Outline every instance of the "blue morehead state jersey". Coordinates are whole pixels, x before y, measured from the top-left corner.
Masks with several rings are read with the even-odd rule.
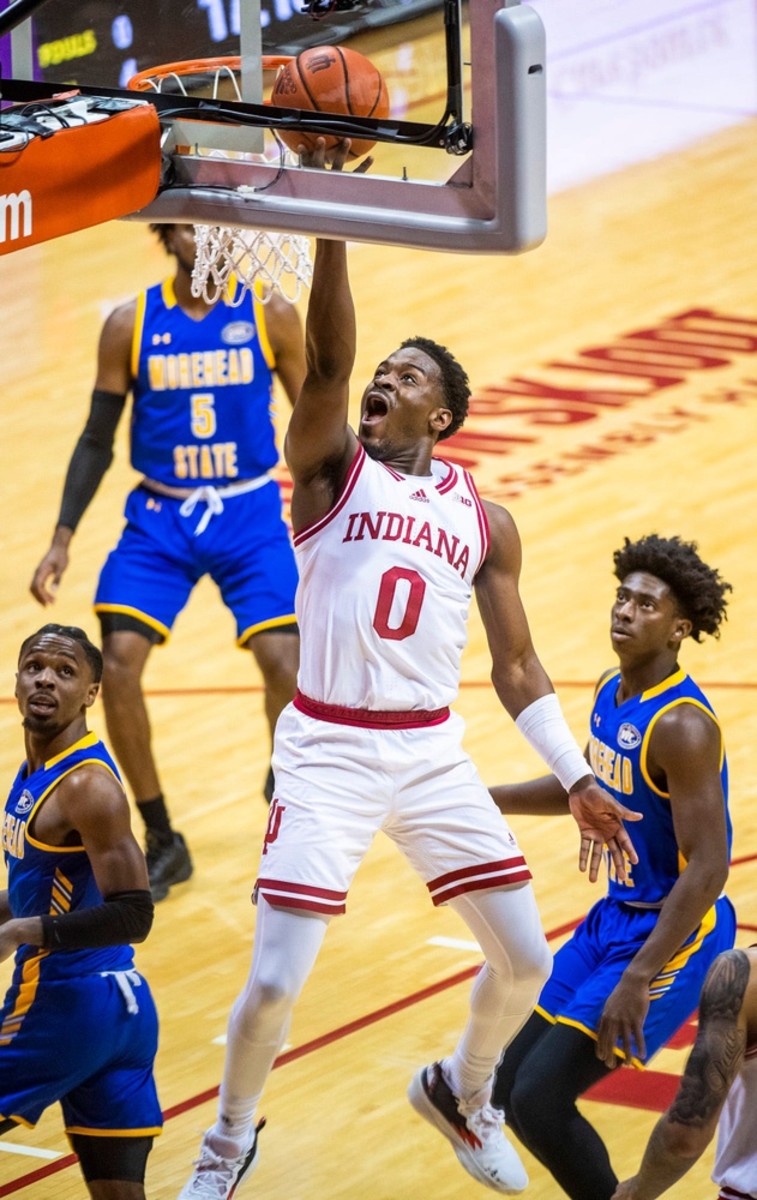
[[[132,354],[133,402],[131,428],[131,464],[147,477],[168,486],[220,486],[260,477],[279,461],[271,412],[273,355],[265,329],[264,307],[248,293],[237,308],[221,300],[199,321],[191,319],[177,303],[171,279],[138,295]]]
[[[623,884],[615,878],[609,855],[610,876],[608,894],[621,901],[658,906],[668,895],[686,864],[680,852],[675,835],[669,794],[657,785],[649,774],[647,756],[653,728],[660,717],[676,705],[693,704],[706,711],[720,728],[710,703],[697,685],[684,671],[678,669],[660,684],[618,705],[616,699],[620,672],[614,672],[599,684],[592,713],[589,748],[591,766],[599,782],[624,805],[643,814],[643,820],[633,824],[629,830],[640,861],[635,865],[627,864],[628,880]],[[729,857],[732,843],[732,828],[728,808],[728,776],[726,755],[721,736],[721,781],[725,800]]]

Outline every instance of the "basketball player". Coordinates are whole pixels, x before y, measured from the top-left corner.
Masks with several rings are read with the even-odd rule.
[[[633,836],[639,859],[622,880],[611,869],[608,890],[559,952],[534,1014],[506,1050],[494,1087],[495,1104],[505,1109],[509,1125],[573,1200],[610,1200],[617,1182],[601,1137],[575,1105],[578,1097],[622,1062],[638,1067],[663,1046],[694,1010],[706,972],[718,953],[734,945],[736,915],[722,891],[728,872],[732,831],[727,806],[727,768],[720,726],[706,696],[678,664],[682,641],[719,633],[730,585],[700,559],[694,543],[651,535],[626,544],[614,554],[615,576],[619,582],[611,616],[611,641],[621,666],[600,678],[591,715],[588,757],[599,781],[615,796],[644,815]],[[564,812],[565,795],[554,776],[491,790],[502,812]]]
[[[483,946],[486,962],[474,985],[468,1023],[452,1055],[420,1071],[410,1086],[410,1103],[451,1143],[464,1168],[483,1185],[507,1195],[524,1189],[528,1178],[490,1102],[491,1079],[501,1048],[525,1021],[552,964],[523,856],[461,746],[462,722],[447,708],[457,691],[468,609],[474,584],[491,647],[494,683],[502,704],[559,775],[581,827],[585,861],[609,838],[621,872],[624,848],[633,850],[619,817],[630,814],[599,788],[566,724],[553,689],[532,645],[518,590],[521,550],[513,519],[500,507],[482,502],[469,474],[432,455],[437,443],[462,425],[470,396],[466,374],[447,349],[426,338],[411,338],[379,364],[363,393],[358,435],[347,425],[350,377],[355,355],[355,319],[343,243],[318,240],[306,328],[307,376],[291,417],[285,451],[294,482],[292,513],[300,578],[296,608],[303,641],[297,693],[277,724],[273,759],[276,784],[255,892],[257,922],[251,975],[232,1010],[217,1122],[209,1131],[181,1200],[224,1200],[256,1166],[255,1108],[289,1026],[292,1008],[314,964],[330,919],[344,910],[351,880],[378,829],[391,836],[426,883],[433,904],[451,904]],[[311,163],[324,164],[321,139]],[[342,166],[349,143],[344,142],[334,165]]]
[[[700,999],[698,1033],[674,1101],[652,1131],[638,1174],[617,1186],[612,1200],[654,1200],[685,1175],[705,1150],[718,1126],[718,1137],[713,1179],[719,1187],[719,1200],[757,1200],[757,945],[745,951],[732,949],[719,956],[708,973]]]
[[[192,226],[164,225],[153,227],[176,264],[176,275],[115,310],[105,322],[100,339],[97,373],[89,418],[70,461],[53,542],[35,572],[30,591],[43,606],[52,602],[68,562],[71,539],[113,457],[113,438],[130,390],[133,394],[130,461],[144,477],[126,500],[126,528],[102,570],[94,602],[101,626],[104,661],[103,699],[109,737],[145,824],[148,868],[154,902],[164,899],[171,885],[188,879],[193,868],[183,836],[173,830],[151,748],[151,731],[141,680],[152,647],[167,641],[176,618],[204,573],[211,575],[236,621],[238,646],[251,649],[263,677],[266,714],[271,733],[279,713],[294,693],[299,642],[294,613],[296,569],[277,484],[268,473],[278,460],[270,411],[273,368],[292,403],[305,376],[302,331],[295,309],[275,294],[264,307],[248,295],[238,308],[221,300],[213,306],[191,295],[191,280],[195,251]]]
[[[20,1125],[33,1126],[46,1108],[59,1100],[67,1133],[92,1196],[96,1200],[143,1200],[146,1159],[163,1122],[152,1072],[158,1037],[157,1014],[148,986],[134,968],[131,943],[144,941],[152,925],[153,907],[144,857],[131,831],[129,805],[115,765],[104,745],[87,728],[86,713],[98,694],[103,656],[80,628],[48,624],[22,642],[15,693],[23,719],[26,757],[12,786],[4,814],[1,841],[8,870],[8,889],[0,892],[0,961],[16,952],[12,980],[0,1013],[0,1134]]]

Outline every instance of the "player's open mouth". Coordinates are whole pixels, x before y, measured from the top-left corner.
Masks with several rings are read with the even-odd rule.
[[[56,708],[56,703],[52,697],[46,696],[32,696],[29,701],[29,709],[35,712],[42,713],[52,712]]]
[[[362,424],[372,424],[381,420],[387,415],[389,408],[386,398],[381,393],[371,393],[366,399],[362,420]]]

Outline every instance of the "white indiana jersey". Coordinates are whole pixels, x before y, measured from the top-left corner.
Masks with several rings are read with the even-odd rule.
[[[720,1196],[726,1200],[752,1196],[757,1200],[757,1044],[747,1048],[745,1060],[739,1073],[732,1084],[719,1120],[717,1147],[713,1179],[720,1186]]]
[[[298,686],[303,695],[321,703],[355,709],[386,711],[435,710],[452,702],[457,694],[473,580],[489,549],[488,521],[470,474],[443,460],[433,459],[431,476],[401,475],[389,466],[371,459],[360,445],[337,502],[323,518],[300,531],[293,540],[301,579],[295,607],[302,640]]]

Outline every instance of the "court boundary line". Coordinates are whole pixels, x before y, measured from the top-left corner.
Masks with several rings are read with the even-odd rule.
[[[204,687],[166,688],[145,689],[145,698],[169,698],[250,695],[262,694],[264,690],[262,684],[248,685],[212,685]],[[713,690],[757,690],[757,681],[706,681],[698,678],[697,682],[704,691]],[[556,691],[575,689],[594,689],[598,681],[594,680],[551,680]],[[483,689],[492,689],[491,680],[463,680],[459,686],[459,691]],[[0,699],[0,705],[13,705],[17,703],[15,696],[2,695]]]

